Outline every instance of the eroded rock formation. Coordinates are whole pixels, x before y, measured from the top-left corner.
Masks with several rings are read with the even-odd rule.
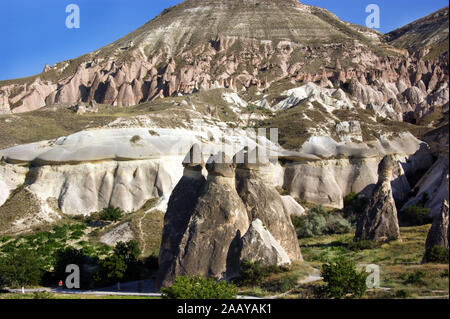
[[[249,228],[249,223],[246,210],[235,189],[234,169],[230,159],[227,159],[224,153],[220,153],[210,157],[206,165],[208,172],[208,177],[206,182],[195,185],[188,185],[189,189],[196,186],[194,191],[184,192],[182,187],[186,183],[191,183],[190,179],[186,179],[176,187],[171,197],[165,220],[162,245],[160,252],[160,269],[158,284],[164,286],[170,284],[176,276],[191,274],[197,274],[207,277],[212,277],[219,280],[238,277],[240,268],[239,257],[241,238]],[[198,164],[196,174],[201,179]],[[181,207],[182,212],[178,211]]]
[[[435,246],[449,248],[449,209],[448,194],[447,198],[443,201],[440,212],[434,217],[433,222],[428,234],[426,241],[425,248],[426,250],[423,261],[427,262],[428,255]],[[446,177],[446,187],[448,193],[449,174]]]
[[[395,164],[394,160],[392,156],[386,156],[382,161],[379,166],[378,172],[379,178],[372,197],[368,203],[357,223],[357,227],[354,240],[357,241],[365,240],[384,241],[400,240],[400,231],[397,216],[397,211],[392,193],[391,184],[392,172],[394,168]]]
[[[267,162],[261,161],[257,148],[251,152],[238,152],[233,161],[222,152],[210,157],[206,164],[208,175],[206,182],[201,174],[201,152],[195,144],[188,155],[190,159],[196,153],[199,160],[185,164],[185,174],[172,193],[167,210],[160,254],[160,271],[158,277],[158,286],[170,285],[177,276],[193,274],[228,280],[239,276],[241,261],[248,259],[252,261],[260,260],[265,264],[284,264],[303,261],[294,228],[288,214],[285,210],[280,195],[271,185],[270,168]],[[255,161],[248,161],[249,157],[255,157]],[[236,171],[234,162],[239,164]],[[191,177],[193,168],[195,179]]]
[[[292,263],[286,252],[280,244],[264,226],[261,220],[255,219],[251,224],[249,229],[242,239],[242,246],[240,256],[241,262],[248,260],[252,262],[260,261],[264,265],[282,265]]]
[[[261,219],[262,223],[285,250],[292,261],[302,261],[302,258],[297,240],[297,236],[289,215],[285,209],[280,195],[273,185],[273,173],[268,159],[260,148],[255,148],[253,151],[237,153],[236,157],[242,157],[243,161],[238,161],[236,172],[237,189],[238,193],[246,207],[250,221]]]
[[[245,91],[254,86],[262,90],[283,79],[298,83],[314,82],[321,86],[347,90],[354,99],[387,118],[401,120],[404,115],[414,122],[432,112],[431,108],[448,103],[448,59],[424,59],[432,49],[428,46],[423,54],[410,54],[386,43],[382,35],[365,28],[344,23],[328,11],[289,0],[256,2],[228,0],[224,1],[212,0],[204,1],[188,0],[168,9],[138,30],[103,48],[73,60],[62,62],[46,68],[43,73],[26,81],[9,81],[0,85],[0,112],[20,113],[34,110],[47,105],[93,101],[98,103],[120,106],[130,106],[162,97],[193,93],[199,90],[218,88],[227,88]],[[440,36],[441,40],[449,39],[445,18],[432,30],[444,30]],[[408,28],[387,36],[395,45],[398,41],[396,36],[409,37]],[[278,25],[276,33],[266,26]],[[316,68],[317,60],[327,68]],[[180,24],[180,17],[190,16]],[[377,53],[383,47],[384,54]],[[448,8],[442,12],[448,15]]]

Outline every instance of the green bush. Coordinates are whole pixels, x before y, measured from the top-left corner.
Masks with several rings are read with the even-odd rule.
[[[297,274],[285,274],[280,277],[280,278],[273,281],[268,282],[263,285],[264,289],[268,290],[269,291],[283,293],[293,289],[297,286],[298,281],[299,277]]]
[[[421,284],[423,283],[423,279],[425,276],[426,275],[424,271],[419,270],[413,273],[407,273],[403,275],[404,281],[405,279],[405,284]]]
[[[237,289],[234,285],[221,281],[218,282],[212,278],[206,279],[200,276],[180,276],[175,279],[175,281],[171,287],[161,289],[164,299],[236,299],[237,295]]]
[[[339,257],[327,264],[322,265],[321,276],[323,277],[323,281],[327,284],[324,288],[324,292],[327,297],[336,298],[342,298],[348,295],[359,298],[365,294],[367,288],[366,281],[368,274],[364,271],[358,272],[353,261],[345,257]]]
[[[45,291],[38,291],[33,293],[33,299],[51,299],[53,298],[53,294],[49,292]]]
[[[265,279],[270,275],[285,272],[289,269],[282,266],[273,265],[267,266],[262,265],[261,261],[252,262],[248,260],[242,261],[241,268],[240,277],[236,281],[239,285],[246,286],[260,286]]]
[[[449,249],[441,246],[434,246],[432,249],[426,252],[425,260],[428,262],[433,263],[437,263],[448,264],[449,262]]]
[[[128,242],[121,242],[117,243],[111,255],[100,261],[101,270],[95,275],[95,279],[98,283],[111,284],[124,280],[129,281],[139,279],[141,264],[138,260],[138,258],[141,252],[136,241],[130,241]]]
[[[0,281],[4,286],[15,287],[19,287],[22,285],[39,285],[44,274],[43,267],[44,262],[41,257],[35,250],[27,248],[18,248],[0,258]]]
[[[449,275],[449,269],[446,269],[441,275],[442,278],[446,278],[447,277],[448,279]]]
[[[429,208],[425,208],[420,204],[410,206],[401,211],[399,215],[399,221],[402,226],[419,226],[432,223],[432,218],[429,216],[430,210]]]
[[[120,208],[111,206],[106,208],[105,208],[101,211],[100,216],[99,216],[101,220],[110,221],[117,221],[121,219],[123,215],[123,211]]]
[[[396,299],[397,298],[401,298],[404,299],[409,297],[410,295],[407,291],[403,290],[397,290],[395,294]]]
[[[343,218],[341,214],[337,212],[327,213],[323,207],[320,205],[309,210],[307,214],[299,217],[291,215],[291,219],[296,230],[299,238],[307,238],[324,235],[339,234],[347,233],[351,231],[351,224],[347,220]]]

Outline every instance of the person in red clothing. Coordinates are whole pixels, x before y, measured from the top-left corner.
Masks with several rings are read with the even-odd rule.
[[[61,279],[58,283],[58,289],[60,289],[60,291],[63,287],[63,282]]]

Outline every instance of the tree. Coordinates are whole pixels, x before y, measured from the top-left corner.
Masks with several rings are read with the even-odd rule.
[[[327,264],[322,265],[322,269],[321,274],[324,281],[327,285],[324,290],[325,294],[329,297],[334,298],[342,298],[349,294],[358,298],[362,297],[367,289],[366,282],[368,275],[365,271],[358,272],[353,261],[347,258],[342,256]]]
[[[102,268],[105,270],[106,278],[112,281],[113,282],[120,282],[123,278],[127,270],[127,265],[123,257],[115,254],[113,254],[113,255],[105,259],[102,264]]]
[[[42,277],[44,273],[43,268],[43,263],[42,258],[38,255],[34,249],[24,248],[20,248],[14,250],[3,257],[0,257],[0,283],[5,286],[14,287],[19,287],[22,285],[36,285],[40,284]]]
[[[127,242],[121,242],[117,243],[113,251],[113,254],[101,261],[101,267],[102,269],[97,276],[97,281],[102,281],[111,283],[115,282],[119,282],[125,278],[130,280],[135,278],[138,274],[139,263],[138,259],[141,252],[136,241],[131,241]]]
[[[127,264],[130,264],[137,261],[141,252],[140,250],[137,242],[133,240],[130,241],[125,243],[126,242],[121,242],[117,243],[114,249],[114,254],[118,256],[121,256]]]
[[[103,209],[100,214],[100,219],[107,221],[119,221],[123,214],[123,212],[120,208],[111,206],[108,207]]]

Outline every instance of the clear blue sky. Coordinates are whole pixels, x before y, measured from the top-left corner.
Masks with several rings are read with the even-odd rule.
[[[52,64],[88,53],[114,41],[139,27],[160,13],[163,9],[181,2],[181,0],[24,0],[0,0],[0,7],[0,80],[30,76],[41,72],[45,63]],[[343,20],[359,24],[365,24],[366,16],[365,7],[371,3],[378,4],[381,10],[381,32],[387,32],[428,14],[448,5],[448,0],[304,0],[300,2],[325,8],[339,16]],[[65,11],[66,5],[74,3],[80,7],[81,15],[81,29],[67,29],[65,25],[67,15]]]

